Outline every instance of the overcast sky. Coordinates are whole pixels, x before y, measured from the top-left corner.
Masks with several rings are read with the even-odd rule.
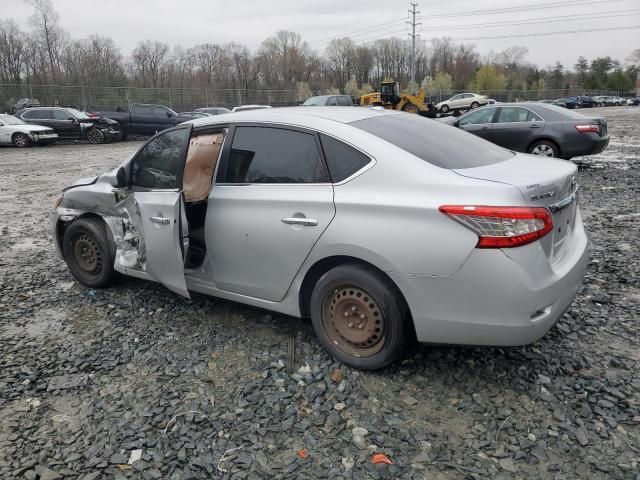
[[[322,52],[331,37],[350,36],[359,43],[390,36],[406,37],[408,28],[405,24],[410,1],[370,0],[238,0],[234,1],[202,0],[53,0],[63,26],[73,38],[82,38],[95,33],[113,38],[126,56],[139,40],[150,39],[189,47],[204,42],[219,43],[235,41],[255,50],[265,38],[282,29],[298,32],[315,49]],[[640,47],[640,29],[633,29],[518,38],[478,39],[482,37],[630,26],[640,26],[640,0],[632,0],[474,0],[412,0],[419,3],[422,40],[443,35],[475,43],[480,54],[501,50],[512,45],[523,45],[529,48],[528,61],[543,67],[560,61],[571,68],[580,54],[590,59],[607,55],[624,61],[631,51]],[[1,0],[0,19],[12,18],[26,29],[31,8],[20,0]],[[513,9],[503,13],[498,9]],[[492,8],[492,13],[481,12]],[[473,27],[468,24],[486,24]]]

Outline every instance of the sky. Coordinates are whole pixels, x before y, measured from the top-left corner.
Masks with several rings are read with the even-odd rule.
[[[139,41],[149,39],[189,47],[202,43],[224,43],[233,41],[246,45],[254,52],[264,39],[283,29],[297,32],[321,54],[331,38],[350,36],[360,44],[391,36],[407,38],[410,27],[406,24],[410,0],[242,0],[231,1],[203,0],[53,0],[62,26],[74,38],[83,38],[95,33],[113,38],[126,56]],[[634,49],[640,48],[640,29],[621,29],[630,26],[640,27],[640,0],[411,0],[417,2],[421,26],[416,27],[423,41],[435,36],[446,36],[475,44],[481,54],[500,51],[509,46],[521,45],[530,49],[526,60],[543,68],[558,61],[571,68],[580,54],[590,59],[608,55],[623,62]],[[22,28],[27,29],[31,7],[20,0],[1,0],[0,19],[14,19]],[[596,31],[567,34],[541,35],[552,32],[594,29],[617,28],[610,31]],[[504,38],[480,38],[478,37],[512,36]],[[523,34],[536,36],[512,37]]]

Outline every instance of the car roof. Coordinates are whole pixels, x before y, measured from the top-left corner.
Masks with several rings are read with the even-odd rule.
[[[304,125],[306,120],[317,119],[329,120],[338,123],[346,124],[378,116],[400,114],[400,112],[390,110],[358,106],[341,108],[316,106],[311,107],[298,106],[300,107],[280,107],[268,109],[258,109],[219,115],[212,117],[197,119],[190,121],[197,127],[205,126],[209,124],[245,122],[265,122],[299,124]]]

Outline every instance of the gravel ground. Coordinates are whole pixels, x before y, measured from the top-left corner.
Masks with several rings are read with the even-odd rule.
[[[100,479],[282,478],[549,479],[640,479],[640,402],[639,253],[640,107],[595,109],[608,117],[613,142],[602,155],[576,161],[580,163],[581,204],[592,244],[592,257],[585,283],[570,311],[541,341],[517,349],[418,346],[404,362],[375,373],[358,372],[335,362],[318,344],[308,323],[198,294],[188,301],[155,284],[129,279],[110,289],[94,291],[78,285],[53,253],[47,217],[57,193],[75,178],[112,168],[140,145],[137,141],[102,146],[64,145],[24,150],[0,148],[0,477],[49,480],[61,478]],[[373,453],[385,453],[393,464],[372,464]],[[295,339],[295,365],[288,371],[288,354]]]

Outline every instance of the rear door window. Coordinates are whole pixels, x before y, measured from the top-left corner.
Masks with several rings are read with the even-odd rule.
[[[337,183],[343,181],[357,172],[370,163],[371,159],[363,153],[348,145],[332,137],[322,134],[320,135],[322,146],[332,182]]]
[[[538,121],[542,120],[539,116],[535,114],[531,111],[527,109],[519,107],[501,107],[497,122],[500,123],[506,123],[527,122],[535,120]]]
[[[443,123],[418,116],[395,113],[389,113],[350,123],[350,125],[372,134],[429,163],[442,168],[453,169],[473,168],[500,162],[513,158],[513,153],[455,127]]]
[[[327,105],[330,106],[337,106],[337,104],[336,97],[330,97],[327,102]]]
[[[255,127],[244,126],[236,127],[231,149],[222,183],[324,183],[329,181],[328,175],[322,161],[315,135],[308,133],[276,127]]]
[[[349,100],[349,98],[347,97],[342,96],[337,98],[338,104],[338,105],[343,106],[351,106],[352,104]]]

